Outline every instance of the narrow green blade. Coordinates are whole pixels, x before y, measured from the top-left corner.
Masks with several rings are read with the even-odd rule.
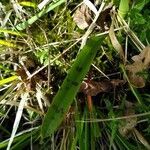
[[[75,96],[79,89],[81,83],[83,79],[88,71],[93,60],[96,54],[98,49],[99,49],[104,38],[104,37],[94,37],[90,39],[80,52],[77,57],[73,65],[69,71],[67,76],[64,81],[61,87],[54,98],[52,104],[48,110],[48,111],[44,119],[41,132],[42,136],[42,138],[44,138],[52,134],[58,127],[61,123],[64,117],[68,110],[68,109],[72,102]]]

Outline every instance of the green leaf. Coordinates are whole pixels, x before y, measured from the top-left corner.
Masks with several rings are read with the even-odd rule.
[[[77,57],[73,65],[69,71],[67,76],[64,81],[61,87],[58,92],[54,98],[52,103],[44,119],[42,127],[41,134],[42,138],[44,138],[52,134],[58,127],[60,125],[72,102],[75,97],[75,96],[79,89],[81,83],[89,69],[92,62],[97,52],[97,51],[101,44],[104,38],[104,37],[98,38],[100,37],[95,37],[91,38],[80,52]]]
[[[129,0],[120,0],[119,9],[118,11],[119,17],[120,15],[123,19],[125,17],[129,10]]]
[[[26,34],[16,31],[9,30],[7,29],[8,30],[0,28],[0,32],[6,33],[18,36],[23,36],[27,37],[27,34]]]
[[[3,45],[9,47],[15,48],[20,47],[18,46],[14,43],[8,40],[1,40],[0,38],[0,45]]]
[[[52,2],[52,3],[48,5],[49,6],[45,8],[34,16],[29,19],[26,21],[19,24],[15,27],[17,30],[23,30],[34,23],[36,21],[41,17],[47,13],[55,8],[65,2],[65,0],[60,0],[56,2]]]
[[[36,8],[37,6],[37,4],[33,2],[25,1],[20,2],[18,3],[23,6]]]
[[[0,86],[13,81],[16,80],[18,80],[18,76],[15,75],[1,80],[0,81]]]

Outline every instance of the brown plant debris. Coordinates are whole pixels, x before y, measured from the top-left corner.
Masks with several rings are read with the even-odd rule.
[[[80,87],[80,92],[82,92],[87,95],[91,96],[95,96],[99,93],[104,92],[109,92],[112,88],[116,88],[115,87],[125,83],[124,80],[116,79],[112,79],[114,80],[106,80],[98,82],[94,81],[90,81],[90,83],[83,81]]]
[[[82,4],[81,6],[77,8],[77,9],[73,15],[73,19],[74,21],[80,29],[84,30],[85,29],[88,27],[91,21],[91,12],[85,4]]]
[[[150,148],[150,144],[149,143],[139,131],[135,128],[134,127],[134,131],[133,129],[135,135],[140,142],[146,147],[144,148],[148,148],[146,149],[149,150]]]
[[[119,127],[119,131],[122,136],[127,137],[132,130],[133,132],[133,130],[137,123],[137,118],[136,117],[132,118],[134,117],[130,118],[130,117],[122,121]],[[135,115],[135,112],[133,106],[134,108],[134,104],[128,101],[125,101],[125,105],[126,109],[125,108],[125,113],[124,113],[126,116]]]
[[[134,86],[138,88],[143,88],[145,85],[145,81],[144,77],[139,73],[141,73],[146,70],[147,71],[149,69],[150,65],[150,46],[148,46],[144,48],[142,52],[138,55],[133,56],[132,59],[134,62],[132,64],[128,65],[126,65],[126,69],[128,72],[128,77],[131,83]]]
[[[125,64],[125,60],[124,51],[121,44],[119,42],[115,34],[114,29],[114,16],[112,22],[110,29],[109,30],[109,36],[112,44],[115,50],[119,53],[121,59]]]
[[[83,30],[87,28],[90,24],[92,22],[92,18],[93,14],[91,10],[90,10],[86,4],[82,4],[81,6],[77,8],[77,9],[73,15],[73,19],[76,24],[79,28]],[[112,3],[108,3],[110,4],[105,7],[104,8],[100,14],[98,19],[96,23],[99,27],[100,25],[100,29],[103,31],[107,30],[109,27],[108,28],[109,24],[108,26],[108,20],[110,20],[110,11],[112,8],[113,4]],[[96,13],[95,14],[96,16]]]

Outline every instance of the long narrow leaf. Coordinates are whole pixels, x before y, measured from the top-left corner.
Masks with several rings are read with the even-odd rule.
[[[27,1],[22,1],[18,3],[20,4],[20,5],[28,7],[36,8],[37,6],[37,4],[33,2]]]
[[[78,90],[83,79],[88,71],[93,60],[97,52],[97,50],[100,46],[104,38],[105,37],[100,38],[98,37],[94,37],[90,39],[80,52],[75,61],[72,67],[69,71],[67,76],[64,81],[61,87],[56,95],[53,100],[53,102],[48,111],[45,117],[42,127],[41,133],[43,138],[47,137],[47,136],[52,134],[55,131],[62,121],[65,115],[75,96],[78,91]]]
[[[18,79],[19,77],[15,75],[1,80],[0,81],[0,86],[13,81]]]
[[[23,36],[27,37],[27,34],[21,32],[9,30],[7,29],[0,28],[0,32],[6,33],[18,36]]]
[[[32,24],[36,21],[41,17],[47,13],[52,10],[66,1],[67,0],[59,0],[59,1],[52,3],[46,8],[41,11],[37,14],[26,21],[17,25],[15,28],[18,30],[23,30]]]
[[[18,46],[14,43],[10,42],[12,41],[5,40],[1,40],[0,38],[0,45],[3,45],[9,47],[15,48],[20,47]]]
[[[15,135],[17,131],[21,118],[23,111],[24,106],[28,96],[28,93],[24,93],[22,96],[22,98],[20,102],[16,116],[15,121],[13,125],[13,128],[11,136],[7,147],[7,150],[10,150],[10,148],[12,144],[15,137]]]
[[[128,12],[129,10],[129,0],[120,0],[120,3],[118,12],[120,16],[120,17],[124,18]]]

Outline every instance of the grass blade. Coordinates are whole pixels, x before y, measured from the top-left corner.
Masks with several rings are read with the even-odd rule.
[[[13,48],[17,48],[18,46],[16,44],[11,42],[12,41],[5,40],[1,40],[0,38],[0,45],[2,45]]]
[[[28,96],[28,93],[24,93],[26,94],[22,95],[22,98],[19,105],[15,120],[13,127],[12,133],[7,147],[7,150],[10,150],[11,144],[12,144],[16,133],[20,122],[23,111],[24,106]]]
[[[97,50],[100,46],[104,38],[104,37],[101,38],[97,37],[93,37],[95,38],[91,38],[83,48],[77,57],[72,67],[69,71],[67,76],[64,81],[61,87],[56,95],[53,100],[53,102],[48,111],[45,117],[42,127],[41,133],[43,138],[47,136],[52,134],[55,131],[62,121],[64,117],[64,116],[73,100],[78,90],[83,79],[88,71],[93,60],[97,52]]]
[[[14,31],[6,29],[0,28],[0,32],[5,33],[6,33],[18,36],[22,36],[27,37],[27,34],[16,31]]]
[[[1,80],[0,81],[0,86],[1,86],[7,83],[11,82],[15,80],[18,80],[18,76],[15,75]]]
[[[18,30],[23,30],[32,24],[45,14],[52,10],[58,6],[65,2],[65,0],[60,0],[55,3],[51,3],[48,7],[44,9],[34,16],[26,21],[17,25],[15,28]]]
[[[33,2],[27,1],[23,1],[18,3],[20,4],[20,5],[28,7],[36,8],[37,6],[37,4]]]

